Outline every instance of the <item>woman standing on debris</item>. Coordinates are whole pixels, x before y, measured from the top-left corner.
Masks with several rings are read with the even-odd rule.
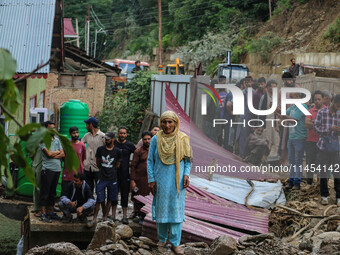
[[[167,111],[162,114],[160,121],[162,129],[151,140],[147,164],[148,178],[148,182],[154,196],[152,210],[153,218],[156,222],[159,241],[159,245],[165,246],[169,234],[169,240],[176,254],[184,254],[182,250],[179,246],[181,238],[182,226],[184,219],[185,195],[185,190],[189,185],[189,176],[192,162],[192,150],[190,146],[189,137],[183,133],[179,131],[179,118],[173,111]]]

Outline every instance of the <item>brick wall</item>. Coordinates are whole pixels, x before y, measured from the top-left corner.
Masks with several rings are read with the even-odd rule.
[[[90,116],[93,116],[97,113],[101,111],[103,106],[104,100],[106,77],[104,74],[94,73],[88,73],[86,80],[86,87],[82,88],[58,87],[58,74],[53,73],[49,73],[46,84],[46,97],[45,106],[53,111],[54,107],[54,104],[56,104],[57,108],[60,108],[61,104],[68,101],[70,99],[78,99],[87,104],[89,111]]]

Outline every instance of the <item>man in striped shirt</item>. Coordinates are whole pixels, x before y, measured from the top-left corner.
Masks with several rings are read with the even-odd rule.
[[[321,204],[326,205],[328,204],[328,198],[329,194],[328,187],[328,172],[332,172],[334,179],[334,187],[336,194],[337,206],[340,206],[340,182],[339,155],[339,151],[326,151],[325,144],[323,137],[327,136],[331,136],[338,137],[340,134],[340,93],[334,97],[331,107],[322,108],[318,113],[315,120],[314,127],[315,131],[321,135],[317,144],[319,149],[318,158],[318,163],[317,167],[320,167],[321,175],[320,183],[321,199]]]

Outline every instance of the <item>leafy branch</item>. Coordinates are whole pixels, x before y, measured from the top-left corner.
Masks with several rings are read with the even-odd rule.
[[[58,136],[65,152],[65,166],[70,172],[77,171],[80,163],[72,145],[66,136],[64,136],[53,130],[47,129],[40,124],[32,123],[22,126],[15,117],[18,108],[21,103],[19,91],[13,81],[13,77],[16,72],[16,62],[9,51],[0,48],[0,106],[5,116],[5,121],[14,121],[19,127],[16,132],[16,135],[21,139],[13,144],[12,144],[6,134],[3,126],[0,124],[0,180],[3,174],[6,178],[6,183],[7,187],[6,191],[8,195],[13,195],[15,190],[15,186],[9,167],[10,162],[7,156],[9,156],[11,161],[19,168],[23,169],[25,175],[30,182],[34,185],[36,185],[35,176],[32,168],[27,158],[33,158],[41,143],[44,143],[48,149],[50,148],[53,135]],[[24,79],[35,73],[49,63],[49,60],[48,62],[39,66],[30,73],[20,79]]]

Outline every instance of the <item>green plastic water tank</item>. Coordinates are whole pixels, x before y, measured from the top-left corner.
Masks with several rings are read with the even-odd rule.
[[[64,102],[61,107],[60,110],[60,133],[70,138],[69,132],[69,128],[73,126],[77,126],[79,130],[79,137],[82,138],[87,132],[86,127],[86,123],[84,123],[84,120],[88,119],[89,114],[89,110],[87,104],[78,100],[74,99],[70,99],[68,102]]]
[[[34,187],[32,183],[29,182],[24,173],[23,169],[20,168],[18,172],[17,179],[17,186],[15,190],[16,193],[20,195],[29,196],[33,196],[33,191]],[[58,184],[56,190],[56,196],[59,197],[61,196],[61,188],[62,178],[62,174],[60,174]]]

